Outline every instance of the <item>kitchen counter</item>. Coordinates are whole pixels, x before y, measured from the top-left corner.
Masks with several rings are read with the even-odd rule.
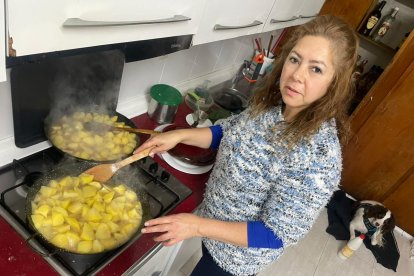
[[[56,271],[38,254],[33,251],[26,243],[22,237],[0,216],[0,266],[4,275],[29,275],[34,273],[41,275],[58,275]],[[142,235],[132,244],[100,271],[96,275],[119,275],[128,269],[147,254],[153,248],[157,245],[152,239],[154,235],[153,234]],[[191,212],[201,203],[205,186],[209,176],[209,172],[198,175],[192,175],[177,171],[157,156],[153,157],[157,163],[173,175],[180,181],[192,190],[192,194],[178,205],[168,214],[173,214],[185,212]],[[158,124],[150,120],[146,113],[131,119],[137,127],[142,128],[154,129]],[[185,116],[193,111],[183,104],[179,108],[174,123],[181,124],[186,124],[185,120]],[[142,141],[149,137],[141,136]]]

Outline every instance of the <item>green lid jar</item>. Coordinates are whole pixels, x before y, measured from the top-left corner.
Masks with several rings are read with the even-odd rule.
[[[169,85],[165,84],[159,84],[152,86],[150,90],[150,94],[151,98],[155,100],[159,103],[163,105],[174,106],[181,104],[182,100],[182,96],[180,92],[175,88]]]
[[[175,88],[169,85],[165,84],[157,84],[152,86],[150,90],[150,94],[151,98],[148,109],[148,113],[149,117],[158,123],[162,124],[169,123],[173,122],[178,108],[182,101],[182,96],[180,92]]]

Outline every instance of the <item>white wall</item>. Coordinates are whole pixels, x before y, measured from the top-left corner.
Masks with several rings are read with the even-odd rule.
[[[248,36],[226,40],[190,47],[190,49],[181,51],[168,55],[151,59],[125,64],[121,83],[118,106],[118,111],[128,117],[134,116],[146,112],[149,88],[154,84],[163,83],[175,86],[183,93],[185,88],[193,87],[202,83],[204,79],[214,78],[213,83],[228,80],[244,59],[250,59],[254,52],[254,45],[253,38],[262,37],[262,44],[267,46],[271,32],[253,36]],[[10,162],[12,158],[20,158],[49,146],[46,142],[22,150],[15,147],[13,136],[13,125],[10,84],[8,75],[8,81],[0,83],[0,165]],[[274,31],[275,41],[282,31]]]

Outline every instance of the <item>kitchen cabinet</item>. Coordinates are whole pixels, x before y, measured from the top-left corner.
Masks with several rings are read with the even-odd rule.
[[[274,0],[264,0],[259,2],[252,0],[229,0],[225,1],[215,0],[209,0],[206,4],[201,22],[197,33],[194,37],[193,43],[196,45],[220,40],[258,33],[262,31],[265,22],[273,5]]]
[[[195,266],[198,261],[198,257],[201,257],[202,253],[201,252],[201,238],[197,237],[193,237],[193,238],[182,241],[179,249],[176,254],[175,258],[170,258],[170,262],[171,264],[168,268],[168,276],[175,276],[182,275],[185,271],[184,266],[188,266],[187,271],[191,266]]]
[[[311,20],[319,14],[320,10],[323,5],[325,0],[304,0],[301,4],[300,8],[299,17],[297,21],[297,24],[303,24]]]
[[[160,244],[141,262],[135,266],[131,267],[128,271],[123,274],[127,275],[139,276],[142,275],[149,275],[166,276],[170,275],[170,270],[172,263],[181,247],[182,242],[175,245],[167,247],[163,246]]]
[[[298,25],[305,23],[313,18],[317,16],[325,0],[298,0],[294,1],[288,0],[276,0],[268,17],[264,26],[263,31],[265,32],[288,27]]]
[[[382,74],[363,99],[351,116],[351,125],[352,135],[343,149],[343,171],[341,183],[342,189],[352,196],[359,200],[368,199],[380,201],[393,211],[398,226],[409,234],[414,235],[414,222],[411,217],[414,210],[414,202],[412,198],[414,191],[414,148],[412,144],[414,140],[414,118],[412,106],[414,101],[414,31],[409,36],[392,58]],[[344,1],[337,1],[338,6]]]
[[[298,2],[303,2],[303,0],[298,0],[294,1],[290,0],[276,0],[272,8],[264,26],[263,31],[265,32],[297,25],[298,20],[300,15],[300,11],[299,7]]]
[[[5,17],[4,4],[5,4],[4,0],[3,0],[1,1],[0,2],[0,50],[0,82],[6,81],[7,80],[6,71],[6,63],[5,65],[6,54],[5,43],[6,45],[5,38]]]
[[[8,2],[8,36],[13,38],[13,43],[9,52],[16,51],[16,55],[20,56],[101,45],[191,34],[196,32],[203,11],[205,1],[179,0],[174,1],[162,0],[149,2],[142,0],[131,1],[125,0],[91,0],[87,1],[67,0],[44,0],[32,1],[14,0]]]
[[[363,19],[367,11],[374,7],[376,0],[349,0],[345,1],[337,0],[326,0],[321,9],[320,14],[332,14],[346,19],[347,22],[356,30]]]

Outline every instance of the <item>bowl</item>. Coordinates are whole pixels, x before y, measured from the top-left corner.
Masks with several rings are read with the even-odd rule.
[[[199,104],[200,110],[207,112],[210,108],[214,103],[214,101],[210,94],[202,94],[202,95],[196,91],[193,92],[196,93],[197,96],[205,100],[200,101]],[[197,110],[197,106],[196,103],[197,101],[191,94],[187,93],[187,94],[185,97],[185,102],[189,108],[193,110],[193,111]]]

